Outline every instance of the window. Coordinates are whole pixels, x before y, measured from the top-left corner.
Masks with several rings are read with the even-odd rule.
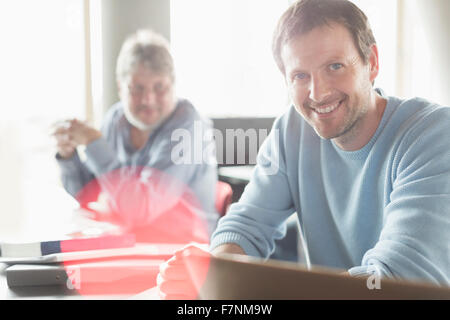
[[[2,208],[0,215],[0,233],[3,239],[9,236],[19,236],[25,226],[24,221],[32,226],[33,219],[43,219],[46,212],[41,212],[44,207],[50,211],[57,207],[54,199],[60,199],[52,193],[59,184],[59,172],[54,159],[55,150],[53,139],[49,136],[51,124],[58,120],[70,117],[85,118],[84,71],[84,49],[83,0],[9,0],[0,2],[0,30],[2,42],[2,58],[0,62],[2,95],[0,127],[0,193]],[[56,220],[60,212],[53,212]]]
[[[210,116],[277,116],[287,109],[289,103],[283,77],[277,68],[271,53],[272,33],[279,18],[293,1],[225,0],[171,0],[171,40],[173,53],[177,69],[177,87],[179,95],[189,98],[201,112]],[[394,95],[396,88],[396,30],[397,12],[396,1],[388,0],[355,0],[355,2],[368,16],[378,43],[380,52],[381,69],[375,85],[382,88],[390,95]]]
[[[271,54],[271,39],[277,20],[289,5],[289,1],[227,0],[171,0],[171,43],[177,71],[177,91],[179,95],[189,99],[204,114],[210,116],[271,116],[280,114],[286,107],[288,103],[284,81]]]
[[[367,16],[376,40],[379,52],[379,58],[380,70],[375,82],[375,86],[383,89],[387,95],[397,95],[396,77],[397,73],[397,52],[398,48],[397,41],[397,1],[389,0],[352,0]]]

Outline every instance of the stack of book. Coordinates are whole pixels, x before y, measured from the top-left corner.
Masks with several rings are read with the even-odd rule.
[[[0,262],[8,265],[5,272],[8,286],[12,288],[16,287],[37,286],[64,286],[69,290],[75,290],[76,294],[88,295],[93,294],[126,294],[133,295],[155,286],[160,264],[172,256],[176,250],[180,249],[184,245],[178,244],[137,243],[134,234],[114,231],[109,231],[102,234],[88,235],[81,233],[74,233],[52,240],[25,242],[0,242]]]

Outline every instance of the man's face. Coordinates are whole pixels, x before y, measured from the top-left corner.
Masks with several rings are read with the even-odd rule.
[[[153,73],[149,68],[143,67],[138,67],[131,75],[130,80],[126,83],[122,84],[121,89],[121,99],[125,105],[128,120],[136,127],[141,130],[146,130],[151,128],[158,124],[172,112],[175,106],[175,101],[173,85],[173,80],[169,75]]]
[[[290,96],[297,110],[314,129],[319,136],[325,139],[342,139],[363,133],[367,116],[367,111],[370,107],[372,83],[376,76],[378,68],[372,68],[373,63],[377,65],[377,55],[376,46],[372,46],[372,56],[369,63],[365,64],[354,44],[351,34],[344,26],[336,23],[318,27],[289,41],[282,49],[281,54],[285,69],[285,77]]]

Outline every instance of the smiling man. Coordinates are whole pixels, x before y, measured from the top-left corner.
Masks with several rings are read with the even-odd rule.
[[[387,101],[373,90],[371,85],[378,73],[378,55],[375,43],[370,46],[367,57],[360,55],[352,40],[352,36],[346,27],[336,22],[330,22],[322,26],[317,27],[306,34],[287,41],[281,50],[282,66],[290,95],[297,110],[306,121],[322,139],[332,139],[342,150],[357,150],[364,146],[373,135],[377,128],[383,114]]]
[[[213,141],[194,136],[194,128],[199,127],[205,132],[211,128],[211,122],[200,116],[189,100],[176,98],[174,67],[167,40],[150,30],[140,30],[127,38],[122,47],[117,61],[116,76],[119,91],[120,101],[110,108],[104,118],[102,129],[98,130],[76,119],[63,122],[54,132],[57,142],[57,159],[61,169],[63,183],[66,190],[83,203],[96,198],[99,190],[105,197],[111,214],[126,226],[134,229],[149,226],[154,227],[144,235],[144,240],[185,242],[196,239],[206,241],[205,234],[210,235],[216,225],[218,215],[215,209],[215,191],[217,180],[217,168]],[[174,162],[171,155],[178,142],[172,140],[172,132],[182,129],[190,132],[191,138],[206,142],[201,146],[202,162],[185,161],[182,165]],[[75,148],[81,145],[86,147],[86,161],[82,161]],[[188,155],[194,150],[184,150]]]
[[[373,86],[379,70],[377,46],[365,14],[351,2],[344,0],[303,0],[293,4],[282,16],[274,33],[273,52],[276,62],[284,77],[293,104],[289,111],[277,119],[269,136],[260,150],[253,176],[239,202],[231,206],[227,215],[220,220],[211,242],[211,254],[238,253],[267,258],[274,251],[274,240],[283,237],[283,223],[293,212],[297,214],[304,242],[304,249],[311,264],[347,270],[350,275],[370,276],[376,273],[385,277],[427,281],[444,285],[450,284],[450,109],[419,98],[404,100],[387,95]],[[170,297],[177,293],[177,283],[172,280],[171,273],[180,278],[180,263],[175,257],[162,267],[158,282],[162,297]],[[275,164],[279,167],[275,174],[268,174],[267,169]],[[170,266],[177,266],[179,273],[173,273]]]

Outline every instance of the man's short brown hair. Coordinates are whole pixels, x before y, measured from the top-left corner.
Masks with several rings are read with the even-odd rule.
[[[376,43],[366,15],[352,2],[345,0],[300,0],[291,5],[279,20],[273,36],[272,51],[276,62],[281,72],[285,74],[284,65],[281,56],[282,47],[288,42],[295,37],[306,33],[317,27],[328,25],[333,22],[339,23],[347,28],[353,37],[354,43],[364,63],[367,63],[370,56],[371,46]]]

